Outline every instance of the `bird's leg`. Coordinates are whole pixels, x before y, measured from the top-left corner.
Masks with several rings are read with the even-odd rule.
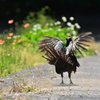
[[[68,76],[70,80],[70,84],[74,84],[73,83],[71,79],[71,71],[69,71],[68,74]]]
[[[61,72],[61,76],[62,80],[61,84],[64,84],[63,79],[63,72]]]

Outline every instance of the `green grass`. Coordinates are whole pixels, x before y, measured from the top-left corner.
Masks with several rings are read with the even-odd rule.
[[[36,52],[30,43],[25,43],[25,44],[17,46],[17,47],[12,45],[11,43],[9,46],[1,45],[0,48],[0,77],[5,77],[15,73],[23,69],[24,69],[28,68],[33,67],[46,61],[41,57],[41,54]],[[8,54],[11,54],[9,57]]]
[[[53,37],[57,37],[63,41],[65,45],[66,39],[68,36],[72,36],[73,40],[75,39],[77,35],[77,31],[80,27],[81,26],[77,23],[73,23],[72,20],[75,20],[71,17],[70,19],[72,19],[71,22],[65,22],[67,21],[66,17],[62,17],[62,20],[60,21],[56,21],[51,18],[47,16],[45,16],[43,12],[38,12],[38,19],[34,18],[34,13],[30,13],[25,22],[28,23],[29,23],[29,26],[25,28],[24,29],[24,25],[25,23],[20,26],[21,27],[16,26],[15,29],[17,29],[15,34],[11,36],[8,34],[12,32],[12,29],[11,29],[7,31],[3,32],[5,34],[0,35],[0,77],[6,77],[19,71],[23,69],[24,69],[28,68],[33,67],[42,63],[47,62],[40,56],[43,54],[39,53],[37,44],[38,44],[39,41],[43,39],[43,38],[40,37],[43,35],[51,36]],[[81,55],[78,53],[77,52],[77,57],[83,57],[87,55],[96,55],[97,53],[93,47],[92,45],[92,49],[91,47],[88,52],[86,52],[82,50],[83,55]],[[45,10],[43,9],[42,9],[43,11]],[[49,23],[48,21],[49,18]],[[35,21],[34,23],[32,22]],[[11,39],[8,38],[10,37]],[[40,19],[41,17],[41,21]],[[36,19],[36,21],[34,20]],[[52,71],[51,73],[53,73]]]

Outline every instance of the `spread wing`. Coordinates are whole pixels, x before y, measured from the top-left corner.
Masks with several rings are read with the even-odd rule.
[[[38,44],[39,47],[40,45],[39,50],[40,48],[41,52],[43,52],[47,51],[48,47],[52,48],[50,49],[55,49],[56,52],[60,51],[58,52],[62,51],[60,50],[64,48],[63,43],[60,39],[56,38],[54,38],[47,36],[41,36],[47,39],[41,40]]]
[[[86,47],[89,47],[90,45],[86,43],[91,43],[93,39],[94,40],[95,39],[91,36],[88,36],[92,34],[91,32],[87,32],[87,33],[80,34],[75,40],[70,42],[69,47],[68,45],[67,49],[65,49],[63,43],[60,39],[56,38],[54,38],[47,36],[41,36],[47,39],[41,40],[38,44],[39,47],[40,45],[39,50],[40,48],[41,52],[46,52],[46,56],[48,52],[48,48],[50,47],[50,48],[55,50],[56,52],[56,54],[57,52],[59,56],[59,54],[58,52],[61,52],[61,50],[65,51],[63,53],[66,55],[70,54],[72,51],[72,53],[76,53],[75,50],[76,49],[81,55],[82,53],[79,48],[83,49],[83,50],[87,51]]]
[[[67,50],[66,49],[67,54],[71,51],[75,52],[75,48],[81,55],[83,53],[78,49],[80,48],[86,51],[88,50],[85,48],[90,46],[90,45],[86,43],[90,43],[95,39],[91,36],[87,36],[93,34],[91,32],[87,32],[87,33],[80,34],[75,40],[71,42]],[[69,51],[68,52],[68,50],[69,50]]]

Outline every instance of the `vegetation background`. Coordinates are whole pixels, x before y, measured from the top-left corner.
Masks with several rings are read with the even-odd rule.
[[[8,76],[19,71],[20,70],[36,66],[37,64],[45,62],[45,60],[41,58],[41,54],[39,54],[37,44],[43,38],[39,38],[43,35],[46,35],[61,38],[59,39],[64,40],[67,36],[71,35],[74,39],[77,35],[79,33],[89,31],[93,32],[93,34],[97,34],[95,36],[99,33],[99,27],[100,23],[98,23],[100,20],[99,18],[100,14],[99,10],[100,1],[98,0],[92,1],[94,0],[76,0],[78,1],[70,0],[23,0],[25,1],[17,0],[1,0],[0,3],[0,77],[3,77]],[[82,57],[88,55],[94,55],[98,53],[96,49],[95,51],[93,45],[92,46],[92,50],[90,47],[89,52],[86,52],[82,51],[84,55],[77,55],[77,57]],[[96,40],[100,38],[99,36],[100,34],[96,37]],[[98,48],[95,43],[94,45],[97,50]]]
[[[69,0],[24,0],[24,2],[21,0],[0,0],[0,27],[0,32],[3,32],[4,29],[10,27],[7,23],[8,20],[13,19],[14,19],[16,23],[16,21],[21,22],[28,15],[30,11],[35,12],[40,11],[42,7],[49,6],[50,8],[50,10],[46,12],[46,14],[52,16],[50,17],[55,18],[59,20],[62,16],[70,17],[71,16],[75,17],[75,22],[77,22],[83,27],[79,30],[80,32],[87,31],[91,31],[95,33],[93,34],[98,34],[100,31],[100,27],[99,29],[100,23],[98,23],[100,20],[100,10],[99,12],[100,6],[100,0]]]

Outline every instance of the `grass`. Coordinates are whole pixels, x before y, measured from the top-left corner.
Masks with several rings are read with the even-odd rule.
[[[76,38],[77,34],[77,30],[81,28],[79,24],[77,23],[73,23],[74,17],[70,17],[70,22],[67,22],[67,18],[63,16],[62,19],[62,21],[56,21],[50,17],[46,16],[45,15],[44,11],[48,9],[47,6],[44,10],[43,8],[41,12],[38,12],[38,18],[40,19],[35,18],[35,13],[33,13],[31,12],[24,22],[25,22],[23,26],[23,23],[22,26],[17,25],[15,28],[16,29],[16,33],[12,33],[12,29],[11,27],[8,31],[2,32],[5,34],[0,35],[0,77],[6,77],[19,71],[23,69],[30,68],[40,64],[46,62],[41,56],[42,54],[39,53],[37,45],[40,40],[44,38],[41,38],[42,35],[52,36],[53,37],[57,37],[63,41],[65,45],[66,39],[66,37],[71,36],[72,36],[73,40]],[[97,51],[95,51],[94,46],[96,47],[95,43],[93,47],[93,43],[92,45],[88,52],[86,52],[82,50],[83,55],[77,54],[77,57],[83,57],[87,55],[96,55],[97,53]],[[9,20],[8,23],[11,24],[13,24],[14,21],[13,19],[13,22],[9,23]],[[48,20],[49,18],[49,22]],[[34,24],[33,22],[34,20]],[[52,71],[51,73],[53,73]],[[28,72],[27,74],[29,74]]]
[[[0,59],[0,77],[6,77],[19,71],[23,69],[24,69],[36,66],[36,65],[44,62],[46,61],[42,58],[40,53],[36,53],[36,51],[34,51],[34,49],[30,43],[25,43],[25,44],[17,46],[17,47],[12,45],[12,44],[8,46],[4,46],[0,47],[0,56],[1,54]],[[10,56],[7,55],[10,54]]]

